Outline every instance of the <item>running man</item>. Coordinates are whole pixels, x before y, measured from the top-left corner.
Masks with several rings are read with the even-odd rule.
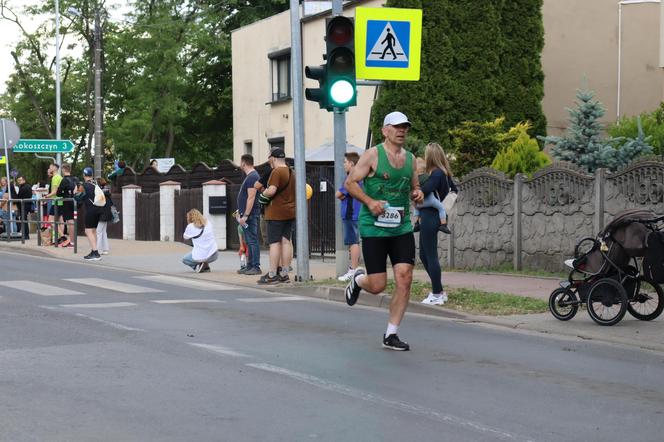
[[[359,226],[366,269],[357,268],[345,290],[346,300],[350,306],[355,304],[362,289],[372,294],[379,294],[385,289],[387,281],[386,260],[390,256],[395,282],[395,289],[391,300],[388,326],[383,339],[383,347],[394,350],[409,351],[409,345],[399,339],[397,332],[408,305],[415,260],[415,243],[410,217],[410,198],[416,203],[423,201],[423,194],[419,187],[414,156],[403,148],[411,124],[402,112],[392,112],[385,117],[382,132],[384,139],[382,143],[366,151],[348,176],[345,187],[352,197],[363,203],[359,218]],[[363,181],[364,191],[358,184]]]

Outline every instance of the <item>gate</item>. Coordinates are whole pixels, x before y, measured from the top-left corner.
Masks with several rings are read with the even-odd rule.
[[[159,192],[149,193],[136,192],[136,240],[147,241],[160,241],[160,196]]]
[[[309,231],[310,255],[321,255],[319,256],[332,255],[335,253],[335,194],[336,190],[334,184],[334,165],[313,165],[309,164],[307,167],[307,183],[311,185],[313,190],[313,195],[309,203]]]
[[[186,218],[187,212],[192,209],[196,209],[203,213],[203,188],[198,188],[175,190],[174,209],[175,218],[174,222],[175,228],[175,236],[174,240],[178,242],[184,242],[183,235],[187,225]]]
[[[123,239],[123,225],[122,202],[122,193],[111,194],[111,199],[114,205],[120,214],[120,220],[117,224],[108,223],[107,230],[107,234],[109,238],[116,239]]]

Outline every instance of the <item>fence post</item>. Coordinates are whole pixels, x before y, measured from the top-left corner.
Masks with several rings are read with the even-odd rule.
[[[128,240],[135,240],[136,236],[136,193],[141,193],[141,187],[136,185],[131,184],[122,187],[122,200],[123,234],[123,239]]]
[[[600,168],[595,171],[594,194],[594,216],[593,223],[595,232],[598,232],[602,230],[604,226],[605,194],[605,189],[606,169]]]
[[[206,218],[211,220],[214,228],[215,236],[219,250],[225,250],[227,247],[227,239],[226,235],[227,225],[227,213],[219,214],[210,214],[210,197],[226,197],[226,184],[224,181],[212,180],[202,184],[203,192],[203,214]],[[228,203],[226,207],[228,208]]]
[[[175,196],[175,190],[180,190],[181,186],[179,182],[169,180],[159,184],[160,214],[160,241],[174,241],[175,233],[175,208],[174,204]]]
[[[514,198],[513,205],[514,209],[513,222],[514,232],[513,237],[514,253],[513,262],[514,270],[522,270],[522,198],[523,174],[517,174],[514,178]]]
[[[450,269],[454,269],[455,267],[454,251],[455,245],[455,233],[454,224],[453,224],[449,226],[451,233],[449,236],[448,247],[448,266]]]

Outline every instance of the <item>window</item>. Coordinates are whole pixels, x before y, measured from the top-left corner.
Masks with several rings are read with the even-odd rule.
[[[290,48],[275,52],[268,55],[271,64],[272,86],[272,102],[276,102],[288,100],[291,98],[291,83],[290,60]]]
[[[272,138],[268,139],[268,142],[270,146],[270,150],[272,150],[276,148],[284,149],[285,147],[284,137],[279,137],[277,138]]]
[[[252,141],[245,141],[244,144],[244,154],[248,154],[253,155],[253,145]]]

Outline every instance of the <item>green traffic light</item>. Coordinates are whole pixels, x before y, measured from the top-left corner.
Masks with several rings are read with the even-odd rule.
[[[344,105],[350,102],[354,98],[355,94],[355,90],[353,84],[349,81],[345,79],[339,79],[331,85],[330,90],[330,99],[336,104],[340,105]]]

